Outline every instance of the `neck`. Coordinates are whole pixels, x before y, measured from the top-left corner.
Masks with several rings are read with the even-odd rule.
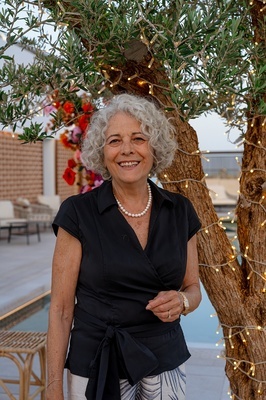
[[[136,209],[136,201],[130,205],[129,204],[127,196],[123,196],[123,197],[118,194],[114,192],[114,195],[118,205],[119,210],[124,214],[130,217],[136,218],[141,217],[146,214],[151,206],[152,200],[152,196],[151,189],[149,183],[147,183],[146,185],[145,192],[146,190],[145,196],[146,198],[146,193],[148,193],[148,199],[145,205],[145,207],[143,210],[143,200],[142,203],[142,207],[140,212],[140,208],[138,208],[138,212],[134,214],[133,209],[137,210]],[[142,200],[144,198],[140,195],[139,191],[137,194],[140,199]],[[124,204],[128,204],[128,208],[125,208]],[[124,201],[122,200],[124,197]],[[135,195],[134,198],[136,197]],[[121,198],[121,203],[120,201]]]
[[[147,190],[147,180],[144,180],[140,182],[129,183],[125,183],[117,181],[112,181],[112,187],[114,195],[121,201],[127,201],[125,202],[131,201],[131,200],[135,202],[138,199],[146,199],[148,193]]]

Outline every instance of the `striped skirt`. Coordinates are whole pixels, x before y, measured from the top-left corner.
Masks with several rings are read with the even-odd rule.
[[[144,378],[134,386],[131,386],[126,379],[121,379],[120,382],[121,400],[185,400],[186,376],[184,363],[182,365],[173,370],[164,372],[161,374]],[[68,395],[68,400],[86,400],[85,393],[88,380],[87,378],[76,376],[67,371]]]

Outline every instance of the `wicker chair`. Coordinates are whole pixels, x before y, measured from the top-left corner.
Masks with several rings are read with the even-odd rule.
[[[41,205],[45,205],[45,206],[50,208],[52,213],[53,219],[57,213],[61,203],[60,196],[58,195],[38,195],[37,198],[37,202]]]
[[[17,198],[17,199],[14,205],[15,214],[17,217],[26,219],[28,222],[32,222],[47,223],[50,225],[52,221],[53,217],[53,210],[48,206],[37,203],[30,203],[27,199],[21,198]]]
[[[19,400],[32,400],[36,398],[36,396],[41,396],[41,400],[45,400],[46,372],[46,333],[42,332],[28,332],[6,331],[0,331],[0,357],[4,357],[14,362],[18,370],[18,377],[7,377],[4,370],[1,371],[0,376],[0,386],[3,388],[9,399],[14,400],[16,397],[12,394],[10,384],[15,384],[19,385]],[[33,362],[34,356],[38,356],[39,360],[39,370],[37,371]],[[34,387],[34,392],[30,389]]]

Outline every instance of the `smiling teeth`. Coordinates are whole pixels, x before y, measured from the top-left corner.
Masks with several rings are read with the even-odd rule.
[[[129,166],[133,166],[138,165],[138,162],[124,162],[119,164],[121,165],[119,166],[123,166],[121,167],[126,166],[126,167]]]

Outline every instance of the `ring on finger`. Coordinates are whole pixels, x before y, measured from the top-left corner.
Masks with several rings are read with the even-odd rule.
[[[171,317],[170,310],[168,310],[168,319],[172,318]]]

